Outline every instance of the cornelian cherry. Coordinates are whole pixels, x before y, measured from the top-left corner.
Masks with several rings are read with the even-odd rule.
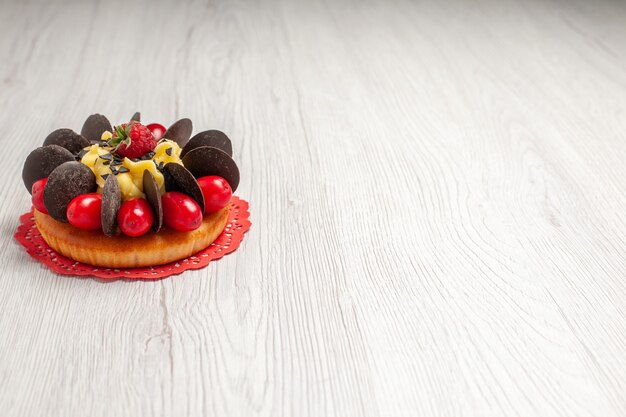
[[[47,182],[47,177],[39,180],[34,183],[31,190],[32,198],[32,203],[35,208],[39,211],[45,214],[49,214],[44,204],[43,197],[43,193],[45,186]]]
[[[206,176],[197,179],[197,181],[203,193],[205,206],[205,213],[217,212],[226,206],[230,202],[232,195],[232,189],[227,181],[223,178],[219,176]]]
[[[151,131],[154,137],[157,141],[161,139],[166,131],[166,128],[162,125],[158,123],[151,123],[153,124],[148,124],[146,127]]]
[[[149,203],[143,198],[132,198],[123,202],[117,214],[117,222],[120,229],[126,236],[137,237],[143,235],[150,229],[154,220],[154,216],[153,211]]]
[[[67,210],[67,216],[69,223],[75,227],[88,230],[96,230],[101,228],[101,217],[102,195],[95,193],[90,193],[77,196],[69,203]]]
[[[163,215],[163,219],[166,225],[178,231],[186,232],[195,230],[202,224],[202,213],[197,202],[187,195],[180,192],[172,191],[162,195]]]

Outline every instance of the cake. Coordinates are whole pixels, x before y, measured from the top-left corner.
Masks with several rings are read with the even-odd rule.
[[[128,268],[157,266],[186,258],[208,247],[224,230],[228,221],[231,195],[239,186],[239,170],[232,157],[232,144],[227,135],[218,130],[206,130],[192,136],[192,122],[188,119],[178,120],[168,128],[156,123],[142,125],[139,112],[134,114],[130,121],[114,127],[105,116],[95,114],[88,117],[79,133],[65,128],[56,130],[47,136],[42,146],[32,151],[26,159],[22,174],[24,184],[32,196],[33,214],[37,228],[48,245],[57,252],[78,262],[106,268]]]

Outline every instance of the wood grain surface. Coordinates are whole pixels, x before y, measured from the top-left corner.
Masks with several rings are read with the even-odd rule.
[[[3,167],[0,203],[2,238],[0,272],[0,416],[626,416],[626,1],[475,0],[255,1],[137,1],[3,0],[0,4],[0,133]],[[166,123],[189,116],[198,130],[216,128],[230,134],[243,177],[237,194],[250,202],[253,226],[239,250],[202,270],[155,282],[112,282],[58,277],[32,260],[12,238],[20,214],[31,206],[19,174],[26,155],[57,127],[80,128],[88,114],[99,112],[120,123],[140,109],[144,120]]]

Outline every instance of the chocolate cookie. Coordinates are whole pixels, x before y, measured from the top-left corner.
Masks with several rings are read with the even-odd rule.
[[[112,126],[108,119],[104,116],[100,114],[93,114],[88,117],[85,121],[81,130],[81,135],[90,141],[91,144],[100,143],[101,139],[102,133],[106,131],[113,132]]]
[[[182,159],[184,166],[192,173],[194,177],[199,178],[204,176],[215,175],[223,177],[229,184],[234,192],[237,188],[239,184],[240,176],[238,168],[235,162],[228,154],[217,148],[204,146],[192,150],[185,155]]]
[[[72,199],[82,194],[90,193],[95,191],[97,187],[96,180],[94,175],[90,168],[80,162],[74,161],[63,163],[54,169],[50,174],[44,190],[44,204],[50,216],[59,221],[67,222],[66,210]]]
[[[43,146],[52,145],[57,145],[69,150],[72,154],[77,154],[84,148],[91,145],[89,140],[70,129],[62,128],[63,129],[58,129],[49,134],[44,141]]]
[[[145,170],[143,174],[143,190],[146,196],[146,198],[153,210],[154,214],[154,220],[152,226],[153,230],[157,232],[161,229],[163,222],[163,209],[160,191],[156,181],[153,175],[149,170]]]
[[[169,163],[164,166],[164,171],[166,171],[173,183],[173,189],[188,195],[194,199],[199,205],[202,212],[204,212],[204,199],[202,191],[195,177],[183,165],[176,163]]]
[[[116,233],[117,227],[117,215],[122,203],[121,190],[117,179],[115,175],[108,175],[103,188],[102,199],[101,218],[103,233],[108,236],[112,236]]]
[[[181,151],[180,158],[184,157],[189,152],[194,149],[204,146],[214,147],[221,150],[232,157],[233,152],[231,141],[226,134],[218,130],[208,130],[199,133],[193,136]]]
[[[57,145],[50,145],[37,148],[29,154],[23,166],[22,177],[25,185],[29,193],[32,193],[32,187],[35,182],[41,179],[49,176],[54,169],[65,162],[74,161],[74,156],[69,150]]]
[[[168,128],[164,134],[163,138],[172,140],[176,142],[180,147],[184,147],[188,142],[192,132],[193,126],[191,120],[187,118],[184,118],[177,121]]]

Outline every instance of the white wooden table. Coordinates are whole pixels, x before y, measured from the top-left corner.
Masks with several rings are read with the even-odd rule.
[[[0,1],[0,143],[3,149],[0,208],[2,239],[0,271],[0,416],[625,416],[626,408],[626,2],[616,1],[481,0],[471,1],[202,1],[84,2]],[[243,177],[238,194],[251,202],[253,226],[239,251],[202,270],[155,282],[102,282],[56,276],[28,257],[12,236],[21,213],[29,209],[29,197],[19,177],[25,156],[58,126],[79,129],[87,115],[98,111],[121,123],[138,109],[146,120],[167,123],[190,116],[198,129],[218,128],[232,136]]]

